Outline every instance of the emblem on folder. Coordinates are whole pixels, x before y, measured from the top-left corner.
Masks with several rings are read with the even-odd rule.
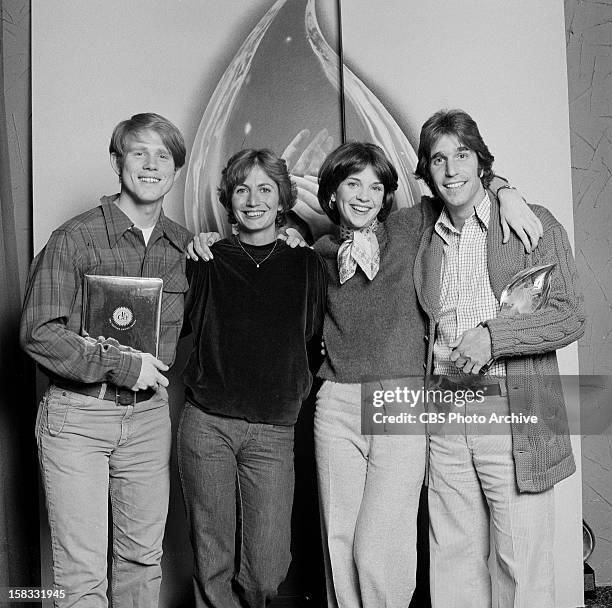
[[[121,330],[125,330],[130,328],[135,322],[134,316],[132,311],[128,307],[124,306],[119,306],[113,311],[111,319],[111,323],[116,329]]]

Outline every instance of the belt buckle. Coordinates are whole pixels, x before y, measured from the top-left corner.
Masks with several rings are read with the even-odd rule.
[[[505,379],[500,379],[500,380],[486,384],[482,384],[481,388],[483,391],[485,396],[500,396],[504,397],[507,396],[507,391],[505,383]]]
[[[131,391],[128,389],[124,389],[118,386],[115,386],[115,404],[118,406],[136,406],[136,391]],[[124,396],[127,392],[131,393],[131,398],[127,400]]]

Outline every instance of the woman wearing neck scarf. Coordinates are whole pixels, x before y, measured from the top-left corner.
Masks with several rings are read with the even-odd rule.
[[[425,467],[426,442],[424,433],[409,435],[365,435],[361,427],[361,383],[364,377],[376,379],[422,377],[425,357],[424,326],[419,312],[412,277],[412,262],[428,214],[425,205],[390,212],[397,186],[397,172],[377,145],[366,143],[345,143],[330,154],[320,168],[318,197],[321,207],[340,229],[340,237],[324,236],[314,246],[325,262],[329,277],[324,334],[326,357],[318,374],[324,381],[317,395],[314,433],[329,608],[378,608],[382,606],[407,608],[415,586],[416,558],[416,516]]]

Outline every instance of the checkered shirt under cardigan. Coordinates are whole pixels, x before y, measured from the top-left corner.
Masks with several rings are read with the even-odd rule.
[[[497,317],[500,307],[490,285],[487,263],[487,234],[491,212],[491,203],[487,193],[482,200],[474,209],[474,213],[467,218],[461,230],[454,227],[445,207],[435,225],[435,229],[443,241],[443,254],[440,289],[440,303],[441,309],[434,346],[434,373],[442,375],[460,374],[461,372],[450,359],[452,349],[450,345],[466,331],[477,326],[480,322]],[[487,373],[496,376],[505,376],[505,365],[501,362],[495,362]]]

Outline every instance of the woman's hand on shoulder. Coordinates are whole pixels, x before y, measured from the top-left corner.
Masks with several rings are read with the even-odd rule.
[[[288,246],[292,248],[301,247],[308,247],[308,243],[302,236],[299,231],[294,228],[285,228],[277,234],[277,239],[285,241]]]
[[[509,241],[511,230],[514,231],[523,244],[528,254],[536,248],[543,233],[542,223],[537,216],[531,209],[518,191],[512,188],[504,188],[497,191],[500,204],[500,217],[504,244]]]

